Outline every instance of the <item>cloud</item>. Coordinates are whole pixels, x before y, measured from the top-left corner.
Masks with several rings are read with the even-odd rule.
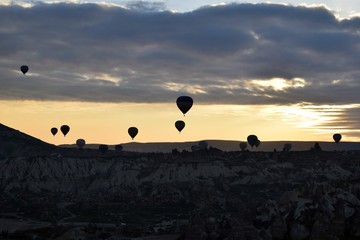
[[[128,7],[100,4],[39,4],[26,8],[16,5],[0,6],[0,85],[0,99],[32,99],[39,100],[113,102],[173,102],[179,95],[190,94],[199,103],[234,104],[295,104],[305,102],[315,104],[351,104],[360,102],[359,89],[360,67],[360,18],[339,20],[325,7],[299,7],[271,4],[232,4],[204,7],[187,13],[175,13],[165,10],[163,3],[129,2]],[[18,68],[24,64],[29,65],[29,73],[23,76]]]
[[[132,10],[134,10],[142,12],[155,12],[162,11],[166,10],[166,6],[164,2],[156,2],[138,1],[129,1],[131,2],[127,2],[126,7]]]

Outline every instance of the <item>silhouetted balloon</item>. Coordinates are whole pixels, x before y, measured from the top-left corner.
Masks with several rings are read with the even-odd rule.
[[[100,145],[99,146],[99,151],[103,154],[105,154],[108,150],[108,145],[102,144]]]
[[[283,151],[287,152],[291,150],[292,146],[290,143],[288,143],[284,144],[284,146]]]
[[[255,146],[256,148],[260,146],[259,145],[261,144],[261,141],[258,139],[255,143]]]
[[[243,151],[247,148],[247,144],[245,142],[241,142],[239,145],[241,150]]]
[[[179,98],[178,96],[176,103],[181,112],[185,115],[191,108],[193,104],[193,99],[191,97],[187,96],[180,96]]]
[[[51,133],[55,136],[57,134],[58,130],[56,127],[52,127],[54,128],[51,128]]]
[[[115,144],[115,150],[120,152],[121,150],[122,152],[123,146],[121,144],[117,144],[116,146]]]
[[[179,132],[179,133],[183,130],[185,126],[185,122],[180,120],[179,120],[175,122],[175,126]]]
[[[66,135],[70,130],[70,127],[67,125],[62,125],[60,129],[61,131],[64,135],[65,137]]]
[[[201,149],[207,149],[208,145],[209,144],[205,141],[200,141],[198,144]]]
[[[257,143],[258,139],[256,135],[250,135],[247,137],[247,141],[252,148],[256,143]]]
[[[192,152],[197,152],[201,150],[200,146],[198,145],[192,145],[191,148]]]
[[[320,152],[318,151],[322,151],[322,149],[319,144],[318,142],[315,142],[313,149],[313,151]]]
[[[136,138],[135,137],[138,133],[138,129],[135,127],[130,127],[128,130],[128,132],[132,139]]]
[[[85,145],[85,143],[86,143],[84,139],[77,139],[76,144],[81,150]]]
[[[23,64],[20,68],[21,71],[24,75],[28,72],[29,68],[28,66],[24,65]]]
[[[337,133],[338,134],[334,134],[333,137],[334,141],[338,144],[340,141],[342,137],[342,135]]]

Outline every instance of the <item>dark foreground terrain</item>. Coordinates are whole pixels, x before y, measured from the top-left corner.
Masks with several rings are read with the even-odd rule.
[[[360,152],[353,151],[343,152],[312,151],[292,152],[225,152],[211,147],[194,152],[152,153],[121,152],[109,151],[103,154],[94,149],[74,149],[60,148],[36,141],[33,147],[19,148],[21,136],[14,136],[0,131],[3,145],[12,137],[13,145],[11,151],[4,146],[0,158],[0,239],[157,239],[162,240],[185,239],[231,239],[235,240],[250,239],[290,239],[294,240],[309,239],[360,239]]]
[[[206,151],[194,153],[171,154],[151,153],[115,153],[109,152],[101,156],[91,157],[81,152],[74,154],[59,149],[60,153],[33,157],[21,156],[3,158],[0,162],[0,206],[1,212],[0,227],[3,239],[138,239],[156,235],[156,239],[212,239],[332,239],[360,239],[360,152],[304,152],[266,153]]]

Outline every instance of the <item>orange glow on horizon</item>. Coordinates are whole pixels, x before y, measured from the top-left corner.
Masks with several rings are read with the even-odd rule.
[[[290,106],[262,105],[200,105],[195,103],[190,111],[184,117],[177,107],[175,103],[144,103],[140,104],[130,103],[106,103],[72,102],[28,101],[0,101],[1,115],[1,123],[52,144],[74,144],[78,138],[83,138],[88,143],[96,143],[113,144],[133,142],[127,132],[129,127],[134,126],[140,130],[134,141],[139,142],[176,142],[195,141],[207,139],[244,141],[249,134],[256,134],[261,141],[280,141],[284,140],[303,141],[332,141],[332,133],[339,132],[343,134],[343,138],[346,142],[346,132],[352,131],[344,128],[332,128],[320,127],[330,122],[336,122],[341,114],[342,106],[336,106],[333,111],[327,109],[325,105],[322,111],[314,107],[294,105]],[[182,120],[187,124],[180,134],[173,125],[177,120]],[[60,127],[63,123],[69,125],[71,129],[65,138],[60,131]],[[53,127],[57,127],[59,131],[54,137],[49,130]],[[345,106],[343,108],[359,107],[357,106]],[[352,136],[351,141],[359,139]]]

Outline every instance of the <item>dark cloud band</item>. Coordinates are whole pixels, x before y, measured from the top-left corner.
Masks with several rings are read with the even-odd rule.
[[[174,13],[167,11],[151,11],[165,6],[159,5],[142,5],[138,2],[128,9],[94,4],[41,4],[28,8],[17,6],[0,6],[0,85],[0,99],[34,99],[38,100],[120,102],[173,102],[179,94],[190,94],[197,102],[227,104],[285,104],[307,102],[315,104],[350,104],[359,102],[360,30],[359,17],[340,21],[329,10],[320,7],[312,8],[265,4],[234,4],[202,8],[186,13]],[[29,65],[30,70],[24,77],[18,69],[23,64]],[[295,86],[294,79],[301,79],[304,84]],[[283,86],[271,87],[271,83],[278,83],[277,78]]]

